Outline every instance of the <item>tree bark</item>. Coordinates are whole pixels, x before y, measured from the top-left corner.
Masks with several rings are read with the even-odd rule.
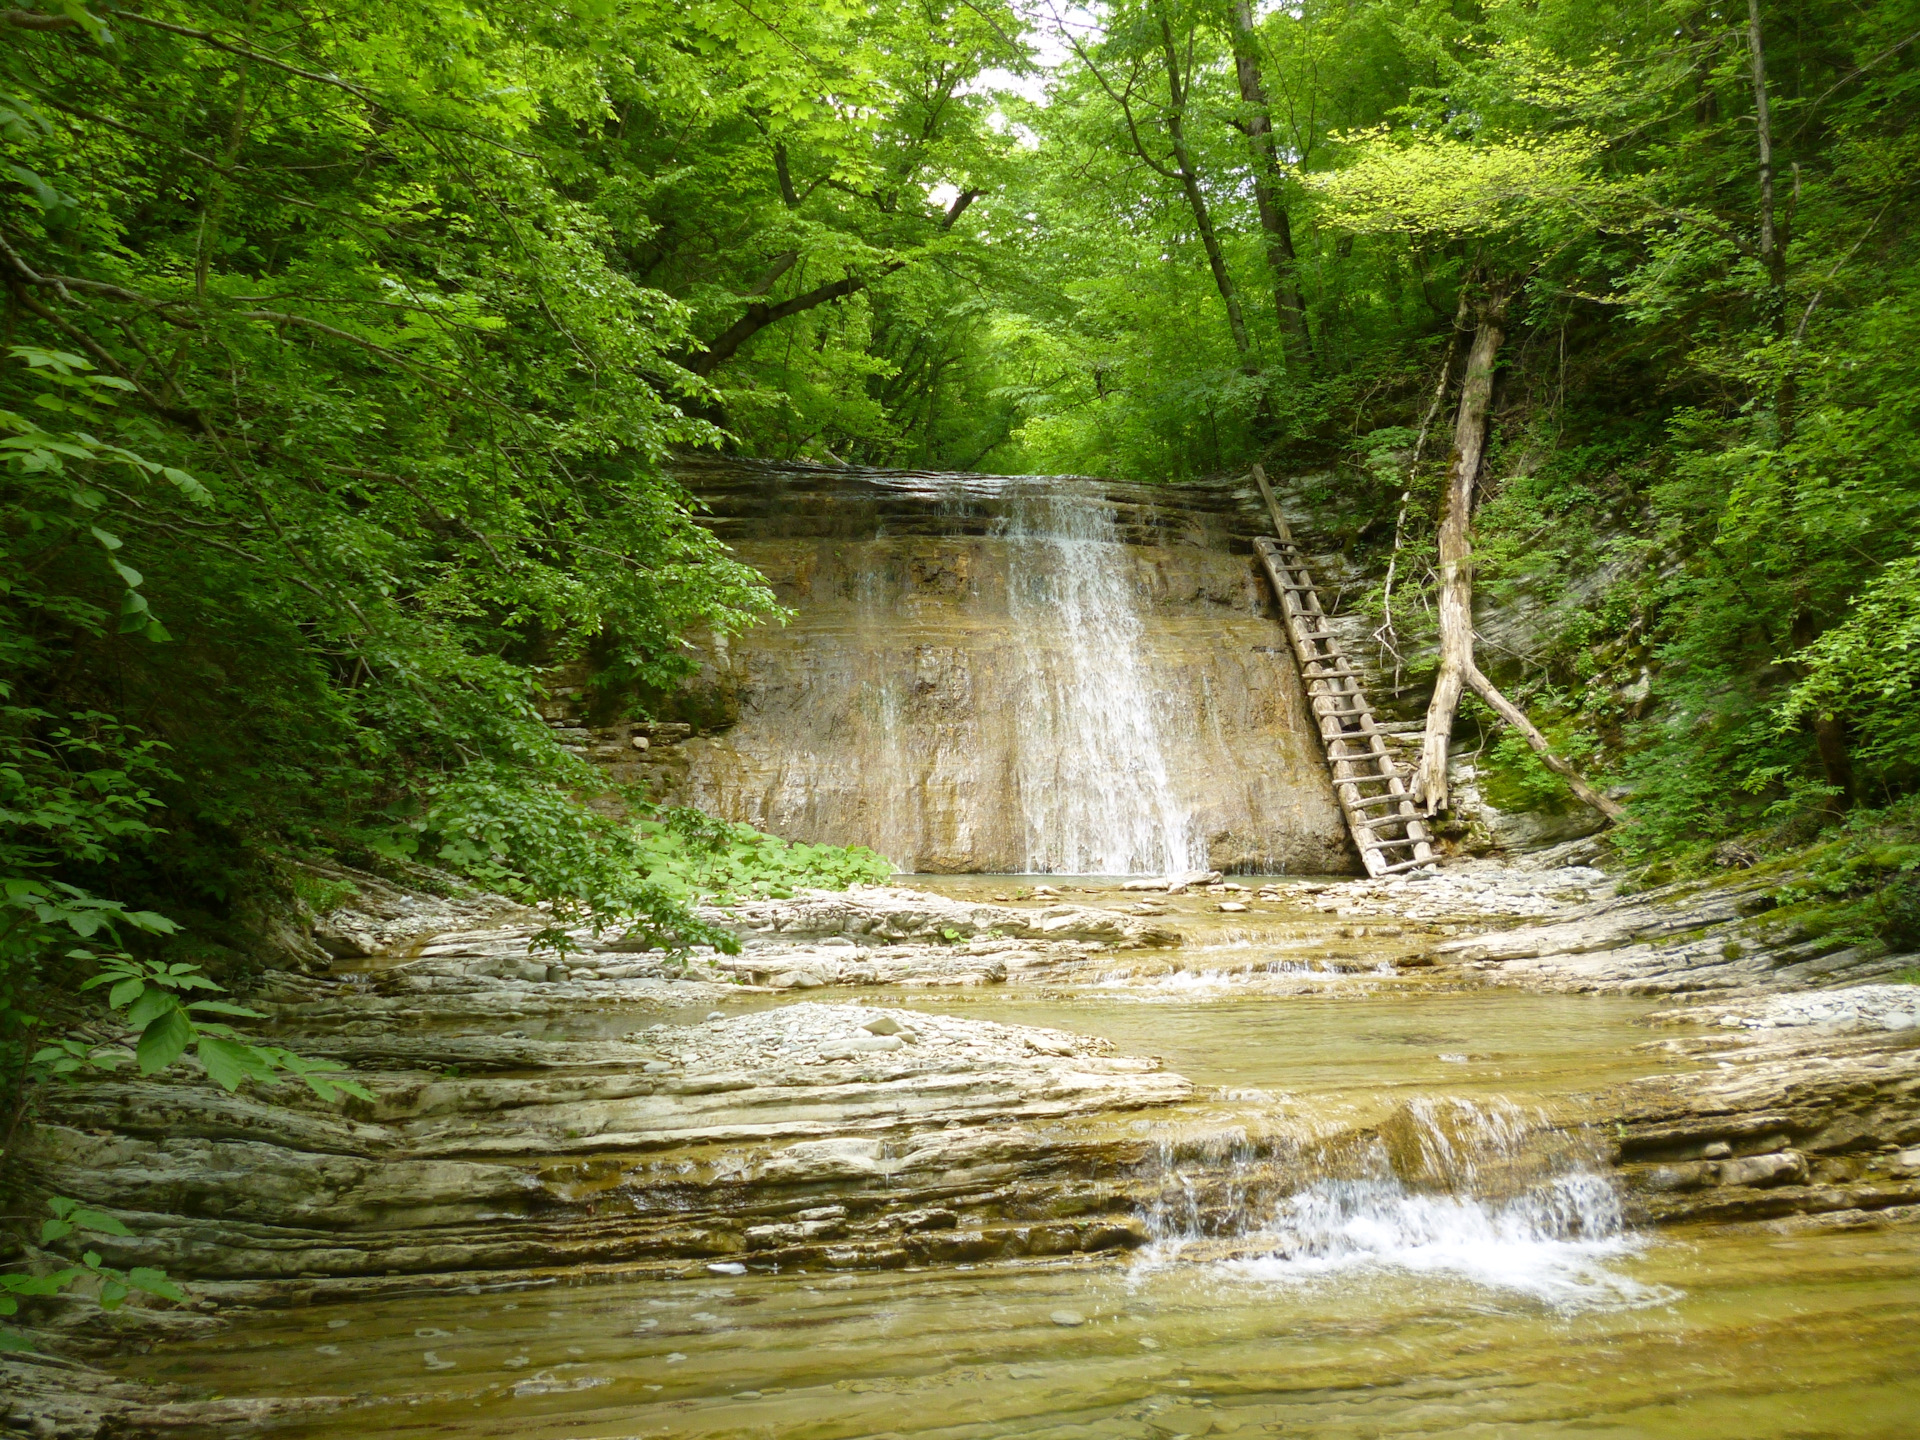
[[[1547,767],[1564,777],[1577,796],[1612,821],[1622,818],[1624,810],[1589,785],[1571,764],[1553,752],[1539,729],[1479,671],[1474,654],[1471,523],[1474,487],[1484,456],[1496,361],[1504,336],[1504,316],[1511,292],[1495,289],[1479,307],[1479,321],[1463,378],[1439,536],[1441,594],[1439,608],[1441,664],[1427,714],[1420,762],[1414,778],[1413,794],[1431,816],[1449,804],[1448,755],[1454,719],[1463,690],[1468,686],[1519,731]]]
[[[1233,0],[1231,7],[1231,33],[1240,95],[1249,112],[1245,127],[1251,153],[1257,212],[1267,239],[1267,253],[1277,317],[1288,347],[1311,370],[1313,358],[1305,299],[1299,285],[1297,259],[1292,240],[1288,213],[1282,202],[1285,177],[1280,165],[1272,131],[1271,116],[1260,68],[1250,0]]]
[[[1439,622],[1440,666],[1426,719],[1422,755],[1412,789],[1430,815],[1447,806],[1449,798],[1447,766],[1452,725],[1469,671],[1474,670],[1471,556],[1471,515],[1473,490],[1484,452],[1495,365],[1504,334],[1505,295],[1497,293],[1483,304],[1462,383],[1438,540],[1440,572]]]
[[[1170,22],[1162,9],[1158,15],[1163,44],[1170,101],[1166,121],[1176,174],[1192,210],[1215,282],[1225,305],[1232,337],[1244,370],[1251,374],[1256,369],[1242,309],[1186,142],[1183,114],[1186,94]]]
[[[1776,231],[1775,176],[1764,46],[1759,5],[1759,0],[1748,0],[1749,21],[1748,36],[1754,94],[1760,194],[1759,236],[1758,251],[1777,292],[1785,283],[1785,256]]]

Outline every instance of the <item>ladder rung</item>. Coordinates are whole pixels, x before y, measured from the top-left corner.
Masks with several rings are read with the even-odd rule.
[[[1422,839],[1416,839],[1411,837],[1402,839],[1383,839],[1374,837],[1363,843],[1363,848],[1378,850],[1393,848],[1412,847],[1426,842]]]
[[[1369,797],[1356,797],[1345,802],[1351,807],[1355,809],[1390,803],[1396,805],[1402,802],[1411,802],[1412,797],[1404,794],[1388,794]]]

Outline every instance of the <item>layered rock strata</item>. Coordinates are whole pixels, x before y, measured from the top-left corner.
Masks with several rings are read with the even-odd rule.
[[[347,1061],[377,1098],[340,1115],[235,1096],[193,1082],[123,1082],[75,1087],[41,1126],[33,1151],[40,1181],[126,1216],[138,1238],[112,1245],[119,1257],[201,1280],[278,1281],[280,1291],[359,1293],[393,1277],[483,1272],[744,1256],[880,1264],[974,1253],[1054,1253],[1138,1243],[1125,1200],[1096,1177],[1137,1156],[1096,1118],[1186,1101],[1193,1088],[1149,1059],[1114,1055],[1107,1044],[1052,1031],[854,1006],[803,1003],[599,1042],[428,1035],[372,1041],[309,1039],[302,1049]],[[981,1209],[990,1193],[999,1226],[963,1229],[958,1213]],[[206,1294],[263,1296],[274,1288],[247,1284]]]
[[[135,1234],[100,1245],[113,1264],[157,1263],[192,1284],[199,1310],[98,1312],[77,1301],[40,1317],[81,1349],[217,1325],[226,1307],[534,1286],[585,1276],[731,1274],[739,1267],[878,1267],[1109,1252],[1172,1233],[1230,1247],[1311,1178],[1391,1172],[1413,1188],[1454,1188],[1446,1157],[1467,1157],[1476,1191],[1522,1190],[1574,1163],[1615,1171],[1630,1223],[1874,1226],[1920,1216],[1920,1011],[1909,985],[1809,986],[1911,964],[1802,935],[1768,908],[1758,876],[1619,897],[1571,852],[1521,867],[1466,865],[1417,882],[1279,882],[1256,892],[1201,876],[1152,892],[1113,890],[1102,904],[972,904],[886,886],[715,910],[743,936],[743,953],[679,962],[588,935],[560,962],[526,953],[539,916],[471,898],[451,904],[364,889],[364,909],[328,915],[308,943],[340,957],[328,974],[285,973],[260,992],[287,1044],[350,1064],[376,1098],[341,1110],[279,1094],[230,1096],[192,1077],[91,1082],[51,1094],[25,1155],[27,1183],[111,1209]],[[858,1003],[852,985],[1068,987],[1181,960],[1173,939],[1230,925],[1294,943],[1373,933],[1372,963],[1398,966],[1398,984],[1656,991],[1706,1002],[1658,1015],[1688,1030],[1646,1042],[1693,1067],[1523,1113],[1412,1102],[1324,1129],[1285,1104],[1204,1093],[1154,1061],[1069,1032]],[[79,1370],[0,1364],[0,1389],[56,1429],[256,1422],[273,1413],[170,1399]]]
[[[799,839],[868,844],[912,872],[1113,872],[1180,865],[1322,873],[1356,869],[1303,688],[1249,543],[1268,523],[1234,486],[1138,485],[1055,477],[1043,481],[719,461],[687,464],[681,478],[710,508],[709,525],[765,577],[794,619],[707,647],[700,674],[677,702],[700,717],[691,737],[627,752],[617,736],[585,741],[598,758],[648,780],[657,795]]]
[[[1920,1204],[1920,1034],[1913,1030],[1911,987],[1870,986],[1771,998],[1743,1012],[1718,1011],[1722,1023],[1732,1017],[1731,1033],[1650,1042],[1648,1048],[1679,1054],[1714,1067],[1685,1081],[1642,1081],[1617,1098],[1617,1158],[1639,1216],[1652,1223],[1752,1220],[1794,1215],[1822,1215],[1854,1221]],[[1658,1018],[1697,1024],[1704,1016],[1687,1010]],[[1765,1028],[1746,1029],[1747,1017],[1775,1021]],[[1827,1014],[1820,1022],[1807,1018],[1816,1006]],[[1909,989],[1907,997],[1886,996],[1893,989]]]

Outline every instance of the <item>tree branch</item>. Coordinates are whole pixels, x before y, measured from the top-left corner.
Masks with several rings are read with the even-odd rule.
[[[745,313],[717,336],[701,351],[690,356],[681,363],[696,375],[707,376],[733,356],[754,335],[785,318],[846,297],[867,287],[871,280],[862,277],[848,276],[771,305],[759,302],[749,304]],[[895,260],[880,267],[879,277],[904,267],[905,261]]]
[[[81,22],[69,17],[51,15],[17,9],[0,12],[0,23],[12,28],[35,31],[54,31],[79,28]]]
[[[961,192],[947,209],[939,227],[944,231],[951,230],[955,223],[974,200],[978,198],[982,192],[971,189]]]
[[[1602,814],[1611,822],[1618,822],[1625,818],[1625,809],[1592,787],[1572,765],[1553,751],[1545,737],[1523,712],[1500,692],[1469,659],[1464,677],[1474,692],[1520,733],[1546,766],[1564,779],[1579,799]]]

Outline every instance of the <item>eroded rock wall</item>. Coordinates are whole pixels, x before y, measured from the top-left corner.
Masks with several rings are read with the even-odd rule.
[[[648,767],[668,797],[793,838],[872,845],[908,871],[1154,871],[1179,868],[1330,873],[1356,869],[1294,662],[1247,541],[1260,527],[1235,492],[1216,486],[1151,487],[1050,479],[1043,482],[731,465],[689,470],[687,482],[712,509],[711,525],[768,578],[794,618],[711,648],[700,683],[733,723],[684,740]]]

